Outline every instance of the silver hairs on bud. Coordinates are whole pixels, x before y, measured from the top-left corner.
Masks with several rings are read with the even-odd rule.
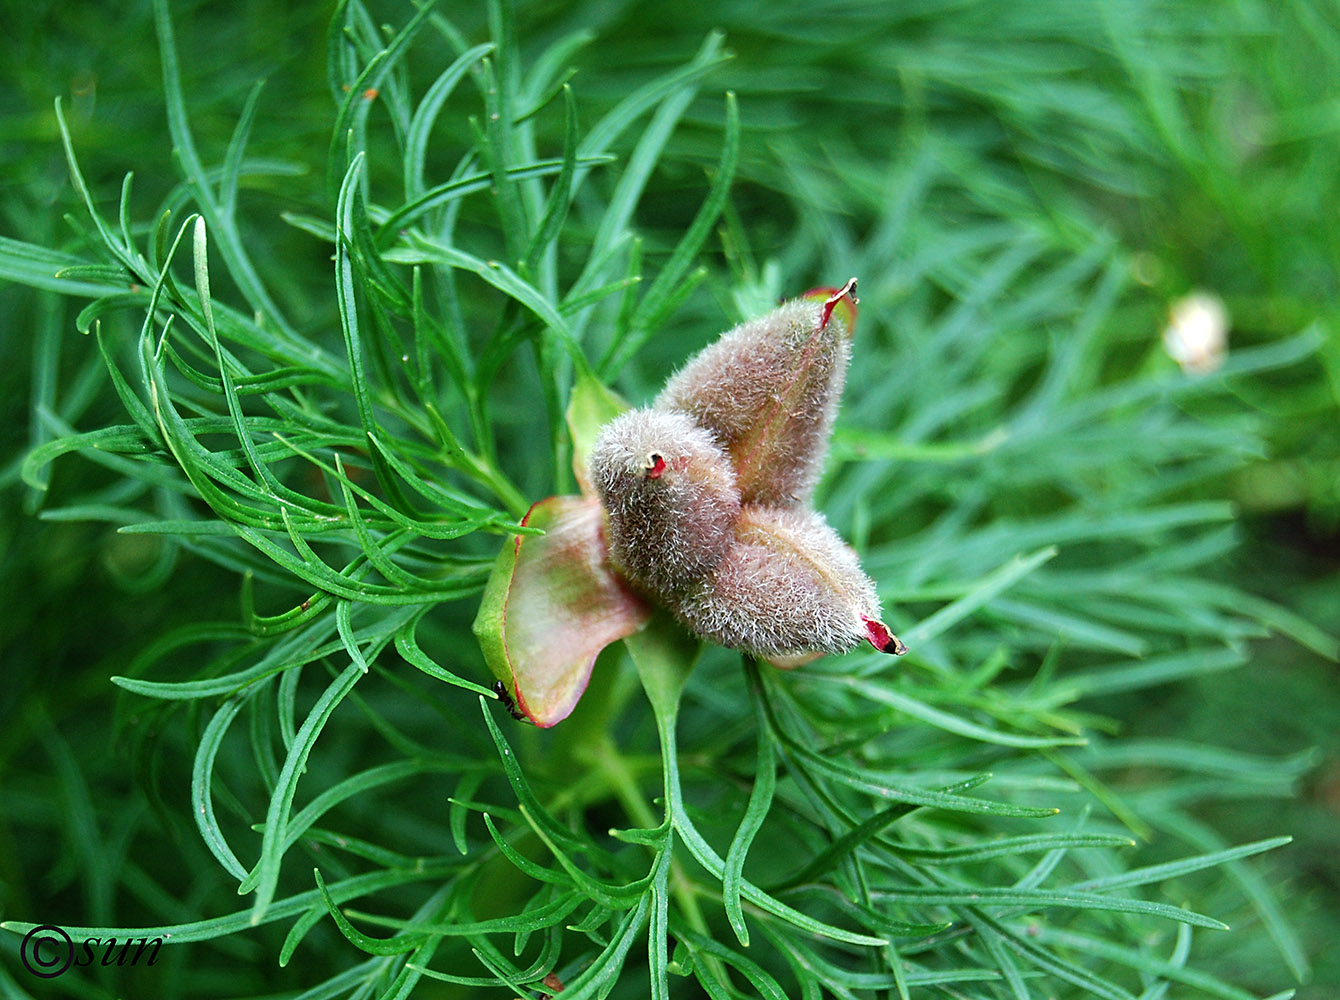
[[[798,299],[732,329],[697,355],[668,381],[654,407],[688,413],[731,453],[741,485],[742,502],[792,506],[807,502],[819,477],[850,358],[850,332],[838,315],[822,323],[823,303],[810,299]]]
[[[635,588],[663,605],[698,636],[791,667],[819,653],[843,651],[865,641],[890,654],[907,650],[882,622],[875,588],[852,551],[808,502],[821,468],[850,357],[850,322],[855,310],[834,308],[854,287],[854,280],[822,301],[823,292],[798,299],[724,334],[672,377],[651,408],[626,412],[604,427],[591,453],[590,478],[606,513],[606,538],[613,567]]]
[[[749,506],[742,514],[735,531],[735,543],[715,568],[673,608],[690,629],[725,646],[767,658],[811,652],[837,652],[852,648],[868,637],[863,622],[881,614],[873,583],[862,571],[855,554],[817,512]]]
[[[633,409],[612,421],[598,437],[591,456],[591,481],[608,515],[607,538],[612,565],[630,582],[664,602],[701,579],[716,565],[732,542],[732,529],[742,506],[731,465],[711,434],[683,413]]]

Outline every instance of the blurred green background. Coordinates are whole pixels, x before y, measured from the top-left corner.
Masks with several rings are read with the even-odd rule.
[[[653,177],[641,220],[651,240],[687,226],[721,142],[721,89],[738,93],[745,132],[724,239],[709,241],[708,268],[756,277],[770,259],[787,275],[823,274],[853,246],[885,245],[891,267],[927,282],[901,293],[933,311],[972,293],[909,265],[900,239],[933,253],[915,234],[1002,225],[1034,235],[1038,259],[1063,260],[1113,242],[1133,267],[1106,356],[1131,368],[1173,366],[1156,345],[1172,302],[1195,288],[1221,296],[1232,316],[1229,351],[1316,329],[1316,352],[1287,368],[1235,382],[1232,397],[1186,404],[1204,422],[1247,420],[1267,445],[1248,462],[1188,485],[1182,494],[1236,504],[1240,545],[1213,572],[1332,631],[1340,619],[1340,141],[1340,5],[1333,2],[1042,2],[641,3],[595,0],[517,5],[516,31],[525,52],[581,30],[592,38],[570,57],[587,122],[642,80],[690,58],[710,30],[721,30],[735,58],[715,72]],[[238,598],[230,573],[102,524],[41,520],[41,507],[117,484],[110,471],[74,458],[55,463],[46,497],[18,482],[18,462],[43,433],[30,418],[36,407],[71,406],[83,427],[118,421],[116,397],[79,359],[73,303],[0,281],[0,593],[0,917],[135,923],[137,910],[191,914],[237,906],[215,883],[194,874],[213,865],[182,809],[190,779],[161,741],[187,759],[194,737],[159,708],[115,694],[109,684],[150,637],[192,620],[227,617]],[[78,241],[65,213],[78,216],[51,104],[62,97],[89,185],[110,203],[126,171],[136,172],[136,203],[155,206],[174,183],[158,56],[147,3],[5,3],[0,25],[0,234],[56,247]],[[1323,1000],[1340,990],[1340,813],[1340,696],[1335,663],[1282,638],[1261,638],[1245,667],[1104,702],[1129,735],[1196,740],[1269,755],[1317,749],[1298,798],[1214,805],[1204,818],[1232,842],[1291,832],[1296,843],[1259,861],[1281,891],[1315,968],[1300,996]],[[304,177],[264,178],[247,191],[243,212],[258,221],[320,201],[331,103],[324,81],[326,4],[173,3],[197,145],[220,157],[253,81],[268,78],[252,152],[308,167]],[[278,296],[307,324],[334,323],[328,261],[296,230],[271,224],[255,252]],[[307,984],[304,969],[265,962],[258,938],[229,944],[238,961],[219,967],[219,996],[277,991]],[[443,4],[470,41],[486,37],[482,7]],[[141,870],[154,855],[177,858],[167,902]],[[683,358],[684,345],[651,343],[647,372]],[[713,279],[685,307],[690,318],[716,314]],[[896,233],[884,228],[891,190],[905,199]],[[409,9],[386,3],[379,10],[399,26]],[[171,991],[148,977],[131,987]],[[747,233],[747,253],[729,234]]]

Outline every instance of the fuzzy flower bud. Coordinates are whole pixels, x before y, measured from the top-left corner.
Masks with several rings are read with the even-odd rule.
[[[622,403],[588,375],[579,376],[568,411],[580,497],[552,497],[535,505],[522,525],[544,529],[545,535],[519,537],[499,555],[475,623],[482,650],[517,713],[541,726],[553,725],[571,713],[602,647],[643,629],[651,615],[646,599],[661,605],[697,636],[788,667],[865,642],[897,656],[908,651],[883,623],[874,584],[861,569],[857,556],[808,503],[821,468],[846,373],[856,313],[853,278],[841,289],[818,289],[726,333],[680,369],[649,408],[622,412]]]
[[[612,565],[634,588],[663,605],[698,636],[788,667],[868,641],[885,652],[907,651],[882,623],[874,585],[863,572],[854,553],[806,502],[818,477],[850,355],[849,336],[854,322],[853,281],[840,290],[822,289],[731,330],[695,357],[667,385],[651,409],[628,412],[605,427],[592,452],[589,476],[607,513],[607,535]]]
[[[708,432],[683,413],[633,410],[615,419],[598,438],[592,453],[590,479],[608,515],[607,538],[611,563],[631,584],[663,600],[691,585],[708,574],[728,549],[742,503],[729,460]]]
[[[873,582],[863,573],[856,556],[818,512],[755,506],[745,508],[735,526],[734,543],[708,576],[670,608],[693,632],[727,647],[736,648],[781,666],[795,666],[824,653],[841,653],[867,640],[883,651],[899,654],[907,650],[879,621],[880,609]]]
[[[819,289],[732,329],[700,353],[671,378],[655,402],[655,409],[683,411],[712,433],[732,457],[743,503],[794,505],[807,502],[819,477],[850,358],[850,340],[855,318],[854,279],[840,290]]]

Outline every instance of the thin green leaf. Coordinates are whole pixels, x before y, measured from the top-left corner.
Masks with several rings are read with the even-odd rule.
[[[964,595],[910,628],[899,632],[911,648],[939,635],[989,602],[1057,554],[1057,548],[1050,546],[1025,556],[1020,555],[983,577]]]
[[[489,42],[475,46],[459,56],[442,72],[427,90],[416,108],[406,136],[404,187],[407,199],[412,201],[424,193],[424,170],[427,151],[434,125],[443,105],[450,96],[456,85],[479,60],[493,51],[495,45]]]
[[[253,926],[262,922],[273,900],[283,855],[286,829],[297,785],[309,756],[322,730],[335,710],[367,671],[355,663],[344,669],[327,688],[314,705],[298,733],[293,746],[287,755],[267,811],[259,861],[252,873],[256,897],[251,910],[250,922]]]
[[[165,943],[180,944],[212,939],[247,931],[255,925],[251,919],[254,910],[250,908],[224,916],[177,924],[134,927],[106,927],[86,926],[62,928],[74,938],[123,938],[162,937]],[[395,886],[418,882],[432,882],[453,876],[458,868],[455,864],[427,864],[410,871],[382,870],[351,877],[328,886],[329,897],[337,904]],[[294,917],[322,904],[322,895],[317,888],[272,903],[261,921],[267,923]],[[0,922],[0,929],[22,935],[40,925],[18,921]]]
[[[860,945],[885,945],[886,940],[832,926],[809,916],[781,902],[748,881],[741,878],[740,891],[742,897],[762,909],[810,933],[837,941]],[[675,826],[695,859],[715,877],[722,878],[724,874],[724,861],[701,836],[682,807],[674,813]]]
[[[1292,842],[1292,837],[1285,836],[1272,838],[1198,856],[1135,869],[1115,875],[1087,880],[1069,885],[1066,891],[1107,891],[1154,883],[1161,883],[1197,871],[1218,867],[1226,863],[1278,848]]]
[[[214,811],[211,786],[216,758],[223,740],[233,720],[253,694],[249,694],[226,701],[213,716],[201,736],[193,763],[191,795],[192,812],[205,845],[224,868],[240,882],[247,877],[247,871],[227,843],[218,824]]]
[[[637,938],[648,915],[651,893],[642,895],[639,905],[625,916],[609,944],[594,961],[577,978],[565,985],[563,1000],[587,1000],[591,997],[604,997],[613,989],[628,953]]]
[[[541,257],[553,244],[562,228],[571,202],[573,181],[577,165],[577,147],[579,142],[576,103],[570,87],[563,85],[565,130],[564,151],[561,169],[551,189],[543,215],[532,236],[520,268],[522,275],[528,275],[536,269]]]
[[[739,160],[740,126],[738,107],[734,93],[727,93],[725,134],[721,156],[707,196],[691,224],[679,241],[667,262],[643,297],[633,317],[631,330],[617,345],[617,351],[609,352],[609,362],[599,365],[600,374],[607,376],[617,371],[652,335],[676,303],[675,291],[683,286],[685,277],[694,259],[715,226],[725,204]]]
[[[1081,737],[1033,737],[1011,734],[988,728],[939,710],[892,687],[869,678],[835,677],[830,680],[859,692],[861,697],[887,705],[937,728],[976,740],[999,745],[1026,748],[1085,745],[1088,741]],[[819,678],[820,682],[830,679]]]
[[[1084,953],[1134,969],[1145,975],[1181,984],[1195,991],[1196,995],[1217,997],[1223,1000],[1257,1000],[1256,995],[1240,988],[1226,983],[1210,974],[1158,959],[1146,951],[1127,948],[1113,942],[1089,935],[1042,925],[1035,927],[1029,926],[1027,933],[1041,943],[1059,946],[1070,952]]]
[[[966,813],[1037,818],[1055,815],[1058,810],[1053,808],[1021,806],[918,788],[895,781],[877,771],[852,767],[825,756],[794,745],[791,750],[800,758],[814,766],[819,773],[835,781],[881,799],[902,801],[913,805]]]
[[[496,700],[497,695],[492,689],[460,677],[440,666],[419,647],[416,632],[421,616],[417,616],[413,620],[407,623],[396,633],[395,640],[396,649],[405,660],[433,678]]]
[[[347,919],[332,898],[318,868],[313,871],[318,890],[329,914],[339,930],[351,943],[361,950],[374,955],[398,955],[414,950],[426,941],[425,935],[416,933],[398,933],[387,939],[377,939],[358,931]]]
[[[740,901],[740,889],[743,878],[743,866],[754,838],[765,820],[771,805],[776,782],[775,757],[771,734],[766,725],[766,717],[759,701],[762,695],[757,662],[752,660],[746,667],[754,700],[758,734],[755,776],[749,800],[727,853],[722,882],[723,901],[728,920],[742,946],[749,947],[750,940]]]

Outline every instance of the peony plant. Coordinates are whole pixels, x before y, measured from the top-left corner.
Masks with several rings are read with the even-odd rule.
[[[587,686],[596,657],[608,644],[640,631],[660,606],[698,637],[788,668],[865,643],[899,656],[908,649],[883,622],[875,586],[852,551],[811,504],[847,372],[857,312],[854,277],[841,288],[817,288],[725,333],[675,374],[649,407],[630,410],[594,380],[580,377],[568,415],[580,496],[553,496],[534,504],[521,524],[545,533],[517,536],[504,546],[492,571],[474,627],[489,665],[520,717],[546,728],[568,717]]]

